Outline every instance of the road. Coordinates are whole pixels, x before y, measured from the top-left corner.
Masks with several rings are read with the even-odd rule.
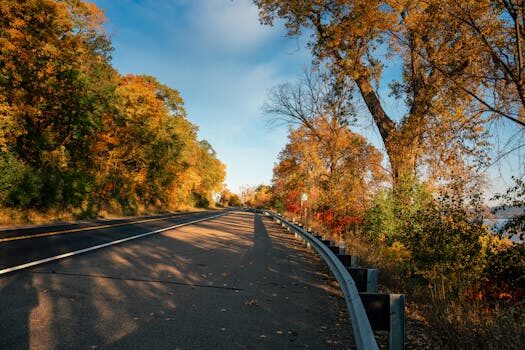
[[[337,286],[318,257],[269,219],[258,214],[243,212],[209,212],[133,224],[78,231],[70,231],[86,227],[60,227],[49,230],[30,229],[33,235],[67,230],[71,232],[0,242],[0,251],[3,268],[28,259],[3,255],[15,251],[13,247],[29,247],[33,258],[45,256],[38,250],[61,252],[86,246],[88,239],[93,244],[150,231],[221,214],[225,215],[168,230],[124,243],[13,272],[0,277],[0,349],[285,349],[294,348],[327,349],[347,349],[353,346],[351,330],[344,304]],[[0,238],[31,236],[28,232],[9,232]],[[56,244],[59,248],[45,248]]]
[[[202,212],[172,214],[125,219],[53,225],[45,225],[27,228],[4,230],[0,230],[0,274],[8,269],[31,262],[111,242],[128,238],[140,234],[217,215],[223,212],[217,211],[206,211]]]

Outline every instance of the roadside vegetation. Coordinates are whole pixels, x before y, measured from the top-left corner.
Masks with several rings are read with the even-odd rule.
[[[207,141],[197,139],[197,127],[187,119],[183,100],[178,91],[162,84],[155,77],[131,75],[121,76],[111,65],[111,42],[103,30],[104,18],[102,11],[93,4],[77,0],[5,0],[0,5],[0,223],[95,216],[101,214],[127,214],[213,205],[212,191],[220,191],[226,170]]]
[[[520,349],[525,339],[525,245],[510,240],[523,234],[523,214],[519,214],[496,232],[492,232],[484,220],[490,217],[483,191],[487,183],[484,170],[503,157],[513,153],[513,160],[522,162],[521,153],[525,144],[524,51],[525,28],[523,6],[519,1],[480,0],[466,1],[310,1],[256,0],[262,22],[271,25],[276,21],[285,24],[290,36],[308,35],[315,66],[299,82],[282,84],[270,93],[265,110],[275,123],[283,122],[289,126],[289,139],[275,167],[272,186],[261,186],[251,189],[243,202],[251,206],[271,208],[303,222],[323,234],[344,242],[351,253],[360,256],[363,265],[379,268],[382,289],[407,295],[408,343],[409,348]],[[494,199],[499,203],[517,209],[525,207],[523,180],[516,178],[514,187]],[[371,121],[383,146],[379,150],[356,131]],[[385,102],[394,100],[403,107],[400,115],[391,115],[393,108],[385,108]],[[383,78],[383,70],[400,66],[397,78]],[[496,143],[508,146],[496,153]],[[495,125],[503,125],[505,132],[500,134]]]

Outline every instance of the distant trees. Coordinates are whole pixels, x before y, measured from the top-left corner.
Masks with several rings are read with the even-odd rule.
[[[222,206],[225,206],[240,207],[241,205],[240,197],[236,194],[231,192],[228,188],[223,188],[223,189],[220,194],[220,198],[219,201]]]
[[[142,207],[176,207],[182,205],[206,205],[211,202],[211,192],[219,189],[224,178],[225,170],[209,143],[197,140],[196,127],[188,121],[179,92],[159,83],[155,78],[144,76],[120,76],[111,66],[111,44],[103,30],[104,15],[96,6],[82,1],[40,0],[5,0],[0,6],[0,169],[0,207],[75,210],[94,213],[103,208],[133,212]]]
[[[385,178],[384,170],[381,166],[382,155],[376,148],[366,142],[363,137],[350,131],[347,127],[335,124],[326,117],[322,116],[311,120],[314,133],[309,128],[302,126],[290,132],[288,143],[280,154],[278,163],[274,169],[273,184],[277,203],[286,210],[300,215],[301,203],[301,194],[305,192],[308,196],[308,203],[302,203],[309,206],[309,211],[322,221],[334,228],[345,229],[347,224],[361,221],[365,211],[368,207],[375,189]]]
[[[241,203],[246,206],[256,208],[268,208],[272,206],[274,197],[272,187],[268,185],[261,184],[257,186],[244,186],[241,190]]]

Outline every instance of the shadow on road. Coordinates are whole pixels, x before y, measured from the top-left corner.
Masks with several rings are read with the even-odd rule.
[[[329,341],[343,348],[351,347],[351,328],[334,303],[338,293],[329,288],[322,274],[319,260],[269,219],[249,213],[235,212],[227,216],[185,227],[156,236],[50,264],[0,279],[0,349],[53,348],[134,349],[157,348],[202,349],[254,349],[306,347],[318,349],[333,348]]]
[[[34,286],[31,276],[23,272],[8,278],[0,279],[0,349],[15,348],[21,350],[30,349],[30,324],[32,320],[32,311],[39,303],[39,298],[38,293]]]

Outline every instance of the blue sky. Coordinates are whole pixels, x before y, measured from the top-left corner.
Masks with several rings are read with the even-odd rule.
[[[280,151],[286,143],[287,127],[268,127],[268,118],[263,115],[261,108],[267,98],[268,91],[274,86],[289,81],[296,81],[311,64],[311,55],[306,47],[307,37],[294,39],[288,38],[282,24],[271,27],[259,25],[257,8],[248,0],[94,0],[93,2],[105,10],[107,20],[106,27],[114,45],[113,63],[120,73],[147,74],[157,77],[161,82],[179,90],[185,101],[189,119],[200,127],[199,136],[209,141],[227,167],[226,183],[231,190],[238,192],[241,186],[270,183],[274,164]],[[488,173],[493,188],[487,188],[488,192],[501,191],[510,184],[509,176],[521,172],[524,163],[516,157],[511,157],[500,165],[491,168]],[[377,130],[371,123],[371,118],[362,118],[360,131],[377,147],[383,148]],[[402,102],[391,99],[386,92],[382,95],[385,108],[389,114],[397,119],[405,113],[406,109]],[[385,69],[381,90],[386,89],[389,81],[399,75],[400,66],[391,61],[391,66]],[[368,115],[365,107],[361,106],[364,113]],[[500,179],[502,172],[505,179]]]
[[[305,39],[289,39],[282,28],[259,25],[257,9],[250,0],[95,0],[94,3],[105,10],[107,20],[106,29],[111,37],[114,48],[113,63],[120,73],[146,74],[155,76],[163,83],[179,90],[184,98],[189,119],[199,126],[199,136],[209,141],[227,167],[227,186],[237,192],[241,186],[270,182],[274,163],[279,152],[286,142],[286,127],[269,127],[261,109],[270,88],[281,83],[297,79],[311,62],[310,52],[305,48]]]

